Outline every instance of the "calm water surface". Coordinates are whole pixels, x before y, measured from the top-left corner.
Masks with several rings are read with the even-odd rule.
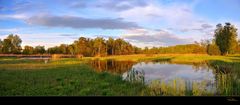
[[[143,62],[121,61],[109,60],[103,61],[97,60],[93,60],[88,63],[92,67],[98,72],[107,72],[121,75],[123,80],[124,80],[132,82],[140,82],[149,86],[157,81],[159,83],[165,83],[169,85],[174,86],[175,83],[177,87],[183,86],[187,86],[187,88],[191,90],[194,86],[205,91],[210,91],[214,93],[220,89],[220,90],[233,89],[234,92],[239,90],[234,89],[232,82],[236,80],[234,79],[227,80],[233,76],[229,75],[227,75],[231,72],[225,71],[225,68],[218,68],[210,66],[210,64],[206,62],[207,63],[198,63],[184,64],[180,64],[164,61],[153,61]],[[219,75],[219,71],[223,73],[223,75]],[[228,77],[223,77],[226,76]]]
[[[214,82],[214,75],[212,69],[208,68],[209,67],[205,64],[198,65],[176,64],[165,63],[157,62],[140,62],[134,65],[133,65],[131,69],[137,71],[138,71],[144,74],[145,83],[149,83],[154,80],[159,80],[167,82],[176,79],[181,79],[187,81],[193,81],[198,82],[205,81]],[[126,72],[122,75],[126,75],[131,72]]]
[[[176,64],[165,62],[153,62],[155,61],[147,62],[142,62],[122,61],[118,61],[110,60],[104,61],[94,60],[89,62],[89,63],[96,71],[101,72],[107,71],[106,72],[121,74],[123,78],[127,80],[131,76],[129,75],[141,76],[145,79],[144,80],[145,83],[149,83],[154,80],[159,80],[167,82],[171,80],[177,79],[181,79],[187,81],[214,81],[214,74],[212,69],[207,66],[209,65],[202,63],[204,64]]]

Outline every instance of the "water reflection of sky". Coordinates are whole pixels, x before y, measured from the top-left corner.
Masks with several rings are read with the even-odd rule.
[[[200,67],[200,70],[196,70],[196,68],[191,65],[173,64],[167,64],[155,63],[147,62],[149,63],[142,62],[141,63],[135,64],[133,67],[135,70],[142,71],[145,73],[145,81],[148,82],[152,81],[153,80],[163,80],[167,82],[167,81],[179,78],[188,81],[213,81],[214,79],[214,75],[211,70],[208,70],[208,68]]]

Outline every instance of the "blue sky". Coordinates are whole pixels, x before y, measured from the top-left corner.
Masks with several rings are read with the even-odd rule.
[[[51,47],[63,43],[70,44],[81,36],[92,38],[99,36],[105,38],[109,37],[118,38],[122,38],[139,47],[151,46],[169,46],[179,44],[186,44],[203,39],[212,39],[214,30],[216,24],[221,23],[230,22],[240,29],[240,0],[0,0],[0,39],[4,38],[11,33],[19,35],[23,41],[22,45],[30,45],[34,46],[39,45],[43,45],[47,47]]]

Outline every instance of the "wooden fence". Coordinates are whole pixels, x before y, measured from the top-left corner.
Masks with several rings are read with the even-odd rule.
[[[32,57],[36,57],[37,59],[37,57],[42,58],[50,58],[55,55],[59,56],[61,58],[74,58],[80,55],[75,55],[61,54],[52,54],[54,55],[48,54],[36,54],[30,55],[16,54],[0,54],[0,57],[12,57],[23,58],[27,57],[25,58],[30,57],[28,58]]]

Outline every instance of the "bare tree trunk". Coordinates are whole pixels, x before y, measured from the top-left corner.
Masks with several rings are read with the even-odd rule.
[[[108,48],[106,44],[106,57],[108,54]]]
[[[101,49],[99,44],[98,54],[100,57],[100,51]]]
[[[112,51],[111,54],[114,55],[114,51],[112,47]]]

